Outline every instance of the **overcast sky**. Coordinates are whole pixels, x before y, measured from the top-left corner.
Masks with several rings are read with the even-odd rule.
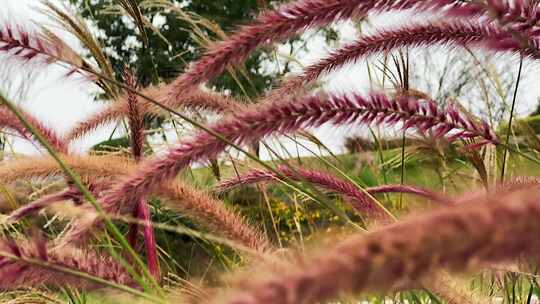
[[[96,89],[87,82],[65,77],[66,69],[52,65],[42,69],[37,78],[33,82],[27,99],[20,101],[21,106],[52,126],[59,132],[63,134],[78,122],[99,109],[101,105],[91,100],[91,92]],[[39,4],[39,0],[0,0],[0,16],[8,22],[12,20],[24,20],[29,17],[38,22],[49,22],[46,18],[33,9]],[[99,139],[107,137],[107,130],[102,130],[75,144],[75,149],[80,151],[84,150]],[[31,145],[16,141],[17,150],[26,153],[36,153],[35,149]],[[74,41],[67,33],[63,38]],[[23,67],[20,72],[27,73],[27,67]],[[61,1],[53,0],[53,2],[60,3]]]
[[[64,133],[79,121],[101,108],[99,104],[91,100],[91,92],[96,89],[87,82],[68,79],[63,76],[66,70],[56,67],[47,67],[33,83],[28,97],[20,103],[23,107],[48,123],[61,133]],[[368,86],[365,65],[358,65],[353,67],[344,68],[338,73],[333,74],[326,86],[332,90],[345,91],[355,88]],[[7,20],[23,20],[29,17],[38,22],[45,22],[46,18],[30,8],[39,4],[39,0],[0,0],[0,18]],[[534,75],[523,82],[518,97],[518,113],[523,114],[529,112],[535,106],[540,87],[537,83],[538,77],[533,77],[538,71],[538,65],[528,60],[525,64],[529,74]],[[317,131],[316,134],[327,144],[335,150],[339,151],[342,147],[343,135],[350,133],[350,128],[342,128],[338,130],[327,127]],[[305,64],[312,62],[327,53],[330,49],[320,37],[310,40],[310,52],[299,59]],[[74,147],[76,151],[82,152],[93,144],[107,138],[110,134],[111,126],[99,130],[87,138],[78,142]],[[345,24],[339,27],[342,34],[342,43],[354,39],[355,35],[354,29],[351,25]],[[31,145],[17,141],[17,151],[27,153],[37,153]],[[396,16],[378,18],[378,24],[390,24],[396,21]],[[69,35],[61,35],[70,42],[75,42]],[[504,60],[513,60],[517,62],[516,57]],[[62,0],[56,0],[57,4]]]

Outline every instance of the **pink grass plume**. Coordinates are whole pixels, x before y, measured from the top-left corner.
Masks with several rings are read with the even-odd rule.
[[[316,185],[344,196],[351,202],[351,206],[360,214],[375,215],[380,215],[384,213],[372,200],[365,192],[370,194],[391,193],[408,193],[417,195],[438,203],[447,204],[451,203],[443,196],[423,188],[409,185],[388,185],[366,188],[364,192],[356,185],[351,182],[339,178],[331,174],[317,170],[296,168],[290,168],[284,165],[280,165],[278,169],[281,174],[296,181],[312,183]],[[226,180],[217,185],[216,191],[225,191],[243,185],[264,182],[280,181],[279,176],[273,172],[268,170],[252,170],[240,176]]]
[[[403,47],[413,47],[439,45],[466,47],[476,47],[493,51],[514,53],[538,59],[540,55],[537,51],[531,48],[525,48],[518,44],[509,33],[501,29],[494,24],[459,20],[452,21],[441,21],[424,24],[409,25],[390,30],[384,30],[372,35],[362,37],[356,41],[334,51],[326,57],[304,69],[301,73],[285,81],[280,87],[269,94],[271,98],[281,98],[293,93],[303,86],[315,80],[324,74],[334,71],[347,64],[355,63],[372,55],[387,53]],[[530,37],[530,44],[538,45],[538,37]]]
[[[320,126],[324,124],[339,125],[357,124],[394,125],[401,123],[404,129],[412,128],[419,132],[427,134],[431,132],[440,136],[446,136],[450,139],[480,137],[490,143],[498,144],[497,136],[486,124],[469,117],[453,106],[440,110],[433,101],[416,99],[412,97],[402,96],[391,98],[379,93],[374,93],[367,97],[356,95],[339,95],[327,97],[311,96],[285,102],[260,105],[235,114],[236,115],[215,124],[209,128],[229,141],[239,145],[248,144],[272,134],[291,133],[306,128]],[[156,189],[158,185],[174,177],[182,170],[194,162],[207,160],[218,155],[228,147],[227,143],[203,130],[190,137],[181,141],[162,155],[143,162],[137,171],[121,180],[103,199],[104,205],[113,205],[119,202],[132,201]]]

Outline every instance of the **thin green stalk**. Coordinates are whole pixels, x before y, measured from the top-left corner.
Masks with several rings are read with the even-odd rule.
[[[402,135],[401,157],[401,165],[400,180],[400,184],[403,185],[404,184],[405,174],[405,152],[406,136],[406,132],[404,128]],[[399,206],[400,210],[402,207],[402,203],[403,195],[404,194],[400,193],[399,198]]]
[[[409,95],[409,61],[408,50],[406,50],[406,63],[403,54],[400,49],[399,51],[402,67],[403,65],[403,75],[401,83],[405,91],[405,94]],[[402,135],[401,159],[401,171],[400,184],[403,185],[405,177],[405,153],[406,135],[406,131],[404,128]],[[401,209],[403,206],[403,193],[400,193],[399,198],[399,208]],[[399,71],[399,64],[396,63],[396,67],[397,67]]]
[[[506,137],[506,143],[507,147],[509,145],[510,135],[511,134],[513,117],[515,107],[517,92],[519,87],[522,69],[523,61],[523,57],[521,57],[518,72],[515,89],[513,94],[513,98],[512,102],[511,109]],[[507,154],[508,149],[504,149],[503,156],[502,168],[501,173],[501,182],[505,181],[504,180],[506,164]]]
[[[260,192],[262,193],[262,197],[265,203],[272,222],[272,226],[276,235],[276,238],[278,242],[279,248],[284,248],[279,232],[273,213],[268,196],[267,195],[266,190],[259,186]]]
[[[374,140],[375,146],[376,144],[377,153],[379,157],[379,161],[380,165],[379,167],[383,177],[383,180],[384,184],[388,184],[387,170],[385,165],[385,161],[384,157],[382,144],[379,138],[371,127],[369,127],[370,132]],[[389,197],[388,193],[385,193],[384,196],[387,201],[389,201]],[[380,135],[380,128],[379,130],[379,137]]]
[[[377,152],[381,166],[382,176],[383,174],[383,180],[385,184],[388,184],[388,181],[386,169],[384,167],[384,163],[385,163],[382,146],[381,142],[371,127],[369,129],[374,141],[377,148]]]
[[[72,180],[75,185],[83,195],[85,199],[91,203],[98,213],[104,220],[107,227],[116,239],[121,245],[133,258],[135,262],[141,269],[146,277],[156,288],[155,290],[159,290],[159,286],[152,276],[151,276],[147,267],[123,236],[119,229],[115,226],[88,189],[84,185],[78,175],[65,164],[47,141],[36,128],[30,124],[14,104],[7,100],[1,91],[0,93],[0,101],[10,109],[17,117],[28,131],[30,131],[53,158],[68,177]],[[118,261],[125,267],[128,272],[133,275],[136,280],[141,283],[143,287],[149,291],[154,290],[148,287],[139,277],[137,273],[129,264],[122,260]],[[113,246],[109,250],[114,251]]]
[[[533,284],[531,284],[529,288],[528,295],[527,294],[526,304],[530,304],[532,300],[533,290],[534,292]]]
[[[539,165],[540,165],[540,160],[531,156],[527,155],[527,154],[516,149],[515,149],[509,145],[503,143],[499,143],[496,145],[500,146],[509,151],[517,154]]]

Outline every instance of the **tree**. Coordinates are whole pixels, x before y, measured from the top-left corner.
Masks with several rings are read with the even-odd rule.
[[[200,56],[205,44],[220,38],[219,36],[234,29],[235,26],[255,16],[268,4],[260,0],[199,0],[195,1],[165,0],[153,0],[137,1],[141,14],[147,22],[145,29],[148,43],[145,43],[145,38],[140,31],[136,31],[132,19],[120,15],[122,7],[113,3],[122,1],[99,0],[95,1],[83,0],[69,0],[84,19],[90,21],[101,33],[99,40],[105,46],[117,75],[121,75],[125,64],[129,65],[136,73],[143,86],[173,79],[182,71],[186,64]],[[253,96],[257,95],[270,86],[273,75],[263,72],[264,59],[268,56],[263,50],[253,55],[246,63],[244,68],[236,70],[235,76],[225,73],[210,84],[220,90],[229,90],[234,94]]]

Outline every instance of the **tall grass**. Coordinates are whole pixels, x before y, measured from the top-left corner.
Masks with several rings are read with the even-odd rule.
[[[0,51],[7,61],[19,63],[21,69],[44,69],[53,64],[66,68],[65,79],[77,74],[100,89],[100,95],[113,101],[62,135],[1,94],[0,127],[38,145],[44,156],[28,157],[6,154],[0,165],[0,184],[4,187],[47,185],[31,194],[23,193],[24,203],[13,202],[15,196],[4,190],[12,206],[0,220],[0,289],[5,291],[5,301],[11,301],[15,289],[36,287],[61,298],[125,301],[123,293],[152,302],[247,303],[303,303],[385,301],[416,303],[477,303],[506,297],[506,304],[540,295],[536,280],[540,205],[538,201],[538,179],[529,175],[539,170],[540,160],[533,146],[510,140],[523,67],[539,58],[539,3],[526,0],[492,0],[486,1],[418,0],[300,0],[272,8],[228,34],[203,17],[194,18],[166,1],[125,1],[117,1],[120,9],[133,23],[147,53],[152,51],[149,35],[153,32],[166,39],[145,17],[146,10],[175,10],[181,19],[190,21],[198,38],[206,42],[206,51],[171,82],[141,87],[136,75],[127,66],[117,73],[89,25],[45,0],[45,12],[89,50],[86,56],[78,53],[49,28],[31,29],[20,19],[0,27]],[[336,49],[286,78],[247,105],[229,92],[220,92],[206,84],[244,62],[257,50],[345,20],[363,25],[365,19],[387,12],[423,14],[427,20],[394,24],[392,29],[378,29]],[[506,134],[493,116],[492,101],[487,102],[487,116],[450,95],[439,94],[444,76],[439,81],[439,93],[416,89],[414,48],[431,49],[436,45],[445,52],[461,49],[520,56]],[[348,65],[360,66],[366,61],[380,59],[384,59],[367,65],[370,81],[382,75],[382,83],[367,94],[354,89],[342,94],[323,87],[309,91],[308,86]],[[369,130],[377,151],[357,151],[349,155],[334,155],[327,143],[306,131],[323,127]],[[114,152],[73,153],[75,141],[106,124],[124,120],[128,143]],[[487,101],[492,89],[504,100],[506,95],[493,68],[472,56],[481,69],[480,89]],[[316,157],[292,156],[285,147],[285,158],[266,139],[276,139],[281,146],[286,138]],[[497,276],[500,263],[512,264],[511,288]],[[382,133],[399,130],[399,146],[385,148]],[[155,133],[164,133],[174,128],[179,138],[173,144],[156,138]],[[196,23],[201,22],[223,40],[212,43]],[[330,151],[331,158],[306,147],[295,135],[305,138],[320,151]],[[470,272],[456,280],[454,273],[483,269],[483,274]],[[259,158],[260,147],[271,155],[271,161]],[[491,176],[500,169],[502,179],[496,184]],[[515,288],[524,284],[525,295]],[[261,183],[256,190],[245,185]],[[510,172],[521,178],[505,178]],[[481,289],[472,290],[478,280]],[[464,280],[473,284],[458,286]],[[162,123],[155,131],[155,120]],[[389,193],[400,193],[398,200]],[[401,57],[388,56],[397,51]],[[387,64],[392,57],[396,66]]]

